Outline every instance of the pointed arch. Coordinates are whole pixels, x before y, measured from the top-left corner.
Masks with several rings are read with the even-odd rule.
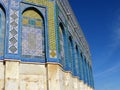
[[[36,8],[32,7],[30,7],[23,11],[22,16],[22,54],[23,56],[27,56],[28,58],[28,56],[33,58],[34,57],[44,58],[45,56],[45,48],[44,50],[45,44],[44,29],[44,19],[42,15]]]
[[[85,82],[85,76],[84,63],[84,57],[82,52],[80,52],[80,57],[81,67],[80,65],[81,71],[81,75],[80,75],[82,80]]]
[[[79,63],[80,65],[79,60],[79,52],[77,44],[75,47],[75,66],[76,76],[80,73],[79,70]]]
[[[5,31],[6,23],[6,21],[5,10],[1,4],[0,5],[0,56],[3,56],[4,54],[4,48],[5,44],[4,46],[5,40],[5,33],[6,29]]]
[[[68,47],[69,59],[69,66],[73,72],[73,61],[74,57],[73,56],[74,52],[74,48],[72,38],[73,37],[69,36],[68,41]]]
[[[59,49],[60,57],[61,61],[60,61],[64,67],[65,65],[65,34],[64,27],[61,22],[59,25]]]

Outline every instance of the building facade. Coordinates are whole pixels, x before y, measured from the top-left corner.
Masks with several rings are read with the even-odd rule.
[[[68,0],[0,0],[0,90],[94,90],[94,84],[92,70],[92,66],[90,53],[89,48],[82,31],[75,17],[69,4]]]

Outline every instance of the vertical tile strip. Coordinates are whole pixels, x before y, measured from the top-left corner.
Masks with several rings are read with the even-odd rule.
[[[18,54],[18,23],[19,15],[19,11],[17,10],[19,7],[19,3],[14,0],[11,0],[10,9],[10,20],[9,25],[10,23],[9,32],[9,47],[8,52],[12,54]]]

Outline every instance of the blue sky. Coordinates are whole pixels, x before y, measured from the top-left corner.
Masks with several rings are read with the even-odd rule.
[[[80,24],[86,38],[89,44],[91,53],[92,55],[92,60],[94,75],[95,86],[95,90],[120,90],[120,0],[69,0],[69,1],[78,20]]]

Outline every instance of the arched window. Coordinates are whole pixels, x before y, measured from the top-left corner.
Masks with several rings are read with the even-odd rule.
[[[94,80],[93,76],[92,67],[90,65],[90,75],[91,81],[90,79],[91,85],[91,87],[95,88],[94,87]]]
[[[90,76],[90,86],[92,87],[93,86],[92,83],[92,70],[91,66],[89,66],[89,70]]]
[[[82,78],[84,81],[84,83],[87,83],[87,79],[86,68],[86,64],[85,60],[86,60],[82,53],[81,54],[82,68],[81,66],[82,70]]]
[[[88,80],[89,80],[88,84],[90,85],[90,67],[89,62],[87,66],[88,72]]]
[[[80,55],[80,67],[81,75],[80,73],[81,80],[84,80],[85,74],[84,73],[84,69],[83,56],[81,52]]]
[[[88,62],[86,60],[85,64],[86,62],[86,69],[87,79],[87,83],[89,86],[89,75],[88,66]]]
[[[79,65],[78,67],[79,63],[78,64],[79,60],[79,53],[78,46],[76,44],[75,50],[76,54],[75,52],[75,64],[76,74],[78,75],[80,73],[79,70]]]
[[[22,15],[22,55],[24,56],[35,57],[44,58],[45,55],[44,50],[44,23],[43,18],[41,14],[40,12],[39,14],[39,11],[33,8],[29,8],[23,12]]]
[[[60,56],[62,65],[64,66],[65,64],[65,52],[64,48],[65,50],[64,44],[65,40],[64,35],[64,29],[62,25],[63,24],[60,24],[59,29],[59,38],[60,50],[59,49],[60,53]]]
[[[70,36],[68,42],[68,47],[69,59],[69,66],[73,72],[73,49],[74,51],[73,46],[72,38]]]
[[[85,82],[86,84],[87,82],[87,72],[86,63],[86,59],[85,56],[83,61],[84,63],[84,72],[85,78],[84,76]]]
[[[0,4],[0,56],[3,56],[4,54],[4,47],[5,35],[5,31],[6,24],[5,20],[6,22],[5,13],[3,8]]]

